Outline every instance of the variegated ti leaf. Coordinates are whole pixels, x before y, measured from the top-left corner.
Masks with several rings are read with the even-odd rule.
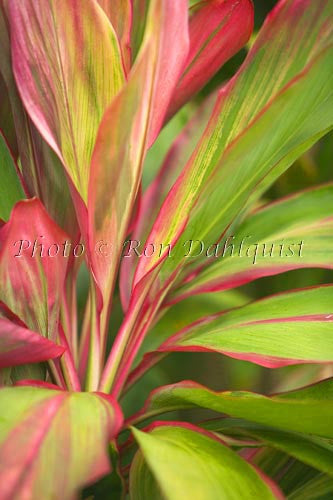
[[[265,499],[283,498],[276,487],[237,454],[226,446],[224,442],[215,435],[191,425],[179,422],[169,423],[165,422],[155,425],[150,432],[143,432],[136,429],[132,429],[134,436],[141,450],[136,455],[132,464],[130,474],[130,493],[133,500],[155,499],[182,500],[185,494],[194,500],[209,499],[222,499],[227,498],[231,500],[260,498]]]
[[[88,483],[94,482],[110,471],[107,449],[108,442],[116,435],[120,428],[122,420],[121,413],[117,403],[107,396],[102,394],[69,392],[24,386],[19,387],[0,389],[1,412],[0,427],[0,495],[3,500],[18,500],[23,498],[30,500],[41,498],[48,500],[59,498],[70,500],[78,498],[79,490]]]
[[[100,127],[92,159],[88,206],[89,218],[89,230],[92,241],[100,247],[91,249],[95,276],[107,303],[113,286],[121,251],[140,183],[143,162],[147,148],[155,138],[163,122],[167,107],[186,58],[188,42],[187,25],[187,1],[181,0],[176,2],[169,0],[155,0],[151,2],[144,39],[138,56],[129,76],[129,80],[105,114]]]
[[[178,83],[168,111],[168,118],[172,115],[205,85],[227,60],[240,50],[248,40],[252,32],[254,12],[252,0],[242,0],[238,1],[230,0],[204,0],[196,3],[190,9],[189,31],[190,37],[190,48],[184,71]]]
[[[174,305],[167,310],[161,310],[159,319],[148,332],[142,344],[137,356],[135,367],[129,375],[126,384],[126,389],[132,385],[153,366],[166,356],[168,353],[165,352],[150,354],[156,349],[166,340],[170,337],[170,333],[180,330],[200,319],[204,316],[213,316],[223,310],[227,310],[242,306],[249,302],[250,298],[246,295],[237,290],[226,290],[228,291],[198,296],[192,296]]]
[[[118,41],[115,32],[102,9],[95,0],[71,0],[64,2],[58,0],[8,0],[12,52],[14,72],[20,95],[29,114],[40,133],[58,155],[67,170],[69,176],[82,199],[87,202],[90,161],[95,142],[98,127],[104,112],[124,83],[124,75]]]
[[[141,420],[162,414],[171,411],[198,407],[208,409],[242,419],[283,430],[331,438],[333,437],[333,431],[331,423],[333,416],[333,379],[328,379],[319,383],[292,391],[269,396],[243,391],[234,391],[214,392],[205,387],[190,381],[186,381],[159,388],[152,392],[143,410],[129,420],[129,423],[137,423]],[[214,431],[214,420],[206,426]]]
[[[109,18],[118,38],[121,50],[123,63],[126,74],[128,73],[131,67],[131,30],[133,19],[133,4],[132,0],[97,0],[99,4],[103,9]]]
[[[28,329],[4,304],[0,303],[0,369],[19,365],[44,361],[61,356],[65,350],[62,346],[58,345],[36,333]]]
[[[184,243],[193,238],[209,243],[215,243],[225,231],[263,180],[271,182],[292,164],[294,160],[332,127],[333,105],[333,32],[332,28],[333,4],[325,0],[314,2],[307,0],[282,0],[267,19],[243,65],[235,77],[221,90],[208,126],[185,168],[166,198],[147,241],[175,244],[181,235],[172,257],[165,260],[160,277],[162,282],[184,262]],[[161,260],[157,254],[148,259],[140,259],[134,283],[138,283]]]
[[[216,316],[203,318],[173,335],[158,348],[157,352],[184,351],[214,351],[222,353],[233,358],[250,361],[259,365],[271,368],[304,363],[329,363],[333,361],[333,286],[328,285],[320,287],[288,292],[269,297]]]
[[[176,138],[163,162],[157,175],[145,192],[142,198],[133,231],[128,242],[125,247],[120,273],[120,290],[123,308],[126,310],[129,304],[134,273],[138,260],[138,255],[134,252],[138,243],[139,245],[137,252],[141,255],[144,250],[143,246],[151,228],[152,222],[157,216],[165,197],[182,170],[189,158],[197,141],[198,141],[206,126],[214,104],[216,96],[212,95],[205,99],[193,116],[183,129],[179,136]],[[160,247],[157,243],[156,248]]]
[[[156,252],[148,257],[139,259],[133,282],[131,301],[121,333],[121,350],[126,349],[126,356],[117,385],[119,391],[129,367],[129,361],[134,359],[151,321],[165,296],[171,289],[181,270],[188,261],[183,246],[190,240],[200,240],[207,244],[218,241],[233,221],[243,210],[247,202],[262,192],[262,182],[266,187],[290,166],[299,155],[313,144],[333,126],[333,4],[326,0],[315,2],[308,0],[281,0],[266,21],[240,70],[228,84],[220,90],[213,112],[205,131],[185,167],[166,197],[145,245],[150,246],[156,244],[171,245],[173,251]],[[111,363],[116,353],[111,354],[101,382],[102,389],[109,389],[111,384]]]
[[[56,340],[59,310],[70,252],[70,241],[67,235],[51,219],[38,199],[31,199],[18,202],[14,207],[9,221],[0,228],[0,278],[1,282],[0,299],[26,324],[28,328],[52,340]]]
[[[0,163],[1,173],[0,196],[0,219],[4,220],[8,220],[11,211],[15,203],[25,197],[25,196],[20,177],[13,158],[4,138],[0,130]]]
[[[207,267],[199,271],[192,281],[187,281],[169,300],[179,300],[188,295],[232,288],[262,277],[277,274],[294,269],[312,267],[333,269],[333,185],[328,185],[302,192],[266,206],[248,217],[246,221],[237,228],[234,234],[224,237],[220,243],[203,249],[203,253],[207,258]],[[193,256],[197,255],[202,249],[201,245],[194,243]]]
[[[9,24],[8,20],[9,0],[0,0],[0,70],[7,88],[8,98],[16,134],[19,157],[19,162],[28,197],[37,196],[43,203],[51,217],[65,230],[72,236],[76,237],[78,230],[75,214],[64,169],[59,159],[39,134],[23,107],[12,71]],[[10,122],[10,116],[6,115],[6,123]]]

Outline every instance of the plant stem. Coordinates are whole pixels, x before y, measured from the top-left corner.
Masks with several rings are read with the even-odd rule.
[[[131,310],[129,315],[125,319],[117,335],[104,369],[100,383],[99,390],[107,393],[111,391],[115,379],[122,360],[122,358],[136,322],[138,316],[140,312],[144,297],[142,297],[142,300],[135,304],[135,308]]]
[[[65,334],[61,326],[59,334],[62,345],[66,346],[66,350],[62,356],[60,360],[62,371],[68,390],[75,391],[81,391],[81,386],[76,368],[75,368],[73,356]]]
[[[90,310],[91,314],[90,329],[90,344],[88,358],[88,365],[86,375],[86,391],[96,391],[100,380],[101,366],[101,357],[100,334],[100,328],[99,317],[97,309],[95,284],[93,278],[91,278],[90,285]]]

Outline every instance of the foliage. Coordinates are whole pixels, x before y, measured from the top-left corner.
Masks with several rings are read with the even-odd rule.
[[[0,91],[0,158],[2,181],[0,192],[0,403],[0,499],[91,499],[114,498],[184,500],[303,498],[329,498],[333,493],[333,379],[329,367],[333,360],[333,292],[329,279],[316,279],[310,288],[288,281],[288,276],[305,276],[308,269],[324,273],[333,268],[333,183],[305,182],[306,189],[282,197],[279,189],[289,170],[317,172],[315,164],[324,165],[322,178],[327,180],[326,135],[333,127],[333,3],[329,0],[279,0],[258,31],[253,33],[255,8],[250,0],[27,0],[0,0]],[[215,365],[223,362],[243,370],[282,369],[277,395],[223,388],[213,370]],[[195,381],[186,380],[167,385],[160,369],[175,352],[196,352],[202,360],[205,352],[217,354],[207,371],[214,390],[202,385],[200,365],[193,365]],[[282,293],[274,293],[275,275],[286,284]],[[259,279],[263,297],[252,295]]]

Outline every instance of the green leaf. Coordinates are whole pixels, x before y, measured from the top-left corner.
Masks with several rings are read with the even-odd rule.
[[[303,482],[303,484],[293,491],[288,495],[288,500],[328,500],[332,498],[333,492],[333,482],[332,478],[325,475],[321,474],[307,481]]]
[[[333,476],[333,445],[320,438],[312,436],[308,436],[297,433],[287,432],[241,420],[226,419],[213,420],[203,424],[204,428],[214,432],[218,432],[242,438],[252,438],[267,446],[275,448],[284,452],[309,465]]]
[[[151,228],[152,222],[156,217],[168,192],[186,164],[191,154],[196,143],[202,134],[210,116],[216,96],[214,95],[208,97],[188,121],[171,145],[171,148],[165,150],[165,157],[157,174],[149,186],[144,193],[141,200],[134,229],[133,230],[130,241],[144,243],[148,235]],[[133,252],[126,252],[121,264],[120,282],[121,300],[125,311],[128,308],[135,269],[138,263],[138,256]],[[150,169],[156,166],[157,159],[163,150],[163,135],[168,133],[168,126],[166,126],[160,135],[158,140],[148,152],[145,164],[145,168],[147,168],[147,161],[151,164]],[[141,247],[138,252],[142,253],[144,249]],[[181,117],[178,115],[179,122]],[[171,125],[176,122],[174,120]],[[186,109],[183,114],[185,115]]]
[[[268,396],[242,391],[215,392],[193,382],[187,381],[159,388],[152,392],[143,410],[129,421],[136,422],[152,416],[174,410],[200,407],[276,428],[284,430],[316,435],[326,438],[333,438],[333,428],[331,424],[333,417],[333,379],[328,379],[317,384],[286,393]]]
[[[247,360],[266,367],[272,368],[301,363],[328,363],[333,361],[333,301],[332,286],[328,285],[274,295],[244,306],[213,318],[209,317],[191,325],[171,337],[159,347],[158,352],[183,351],[216,351],[237,359]]]
[[[164,117],[186,57],[188,45],[187,22],[187,5],[185,0],[180,0],[176,3],[171,0],[153,0],[150,6],[143,44],[126,83],[104,115],[99,129],[91,163],[91,173],[89,185],[89,236],[93,245],[100,243],[105,246],[92,248],[91,257],[95,277],[103,296],[105,305],[109,303],[123,246],[127,233],[135,201],[140,187],[143,163],[147,149],[156,137],[163,123]]]
[[[222,310],[227,310],[240,307],[244,305],[250,301],[250,297],[237,290],[229,290],[225,292],[218,292],[213,294],[190,297],[172,306],[168,309],[159,311],[161,316],[158,322],[149,330],[141,349],[142,353],[158,348],[161,343],[169,338],[171,333],[180,330],[193,322],[197,321],[204,316],[209,316],[217,314]]]
[[[246,219],[233,233],[228,235],[216,246],[204,249],[204,253],[210,252],[213,256],[208,261],[208,265],[191,281],[180,287],[172,297],[172,300],[178,300],[187,295],[231,288],[264,276],[272,275],[299,268],[314,267],[333,268],[333,185],[326,185],[293,195],[260,209]],[[194,243],[193,248],[193,255],[197,254],[200,249]]]
[[[233,500],[259,498],[263,500],[275,498],[271,490],[252,467],[220,441],[212,434],[204,433],[194,426],[177,424],[171,425],[160,425],[147,434],[136,429],[131,429],[142,451],[137,453],[132,464],[130,475],[130,493],[133,500],[159,499],[164,498],[170,500],[183,500],[185,496],[194,500],[213,500],[224,499]]]
[[[9,500],[21,498],[50,500],[54,499],[73,500],[82,486],[95,480],[109,472],[110,468],[107,452],[108,441],[118,432],[121,421],[118,407],[106,396],[89,393],[76,393],[28,387],[20,387],[0,389],[1,414],[0,423],[0,495],[3,500]]]
[[[224,309],[229,309],[242,306],[249,301],[249,297],[235,290],[228,290],[228,291],[209,295],[205,295],[190,297],[164,311],[160,311],[161,317],[153,327],[148,332],[139,351],[137,359],[141,360],[128,377],[129,386],[168,353],[151,352],[170,336],[170,332],[174,332],[199,319],[204,315],[213,315]],[[154,385],[156,388],[156,380]]]
[[[172,258],[166,258],[159,278],[163,283],[177,267],[185,264],[183,243],[191,239],[197,239],[209,244],[216,242],[243,208],[249,198],[254,196],[257,188],[265,178],[271,182],[292,164],[294,160],[332,127],[333,105],[332,77],[333,71],[333,34],[332,29],[333,5],[325,0],[316,2],[288,0],[279,4],[267,20],[245,62],[235,77],[221,90],[208,126],[185,168],[166,198],[147,241],[178,244]],[[138,283],[156,264],[159,258],[158,254],[148,259],[140,259],[134,284]]]
[[[25,196],[23,189],[17,173],[14,161],[7,146],[6,142],[1,132],[0,133],[0,169],[1,173],[0,194],[0,219],[8,220],[12,209],[16,202],[26,197]]]

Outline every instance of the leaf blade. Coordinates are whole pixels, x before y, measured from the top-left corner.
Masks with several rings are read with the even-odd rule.
[[[59,357],[62,355],[65,349],[34,332],[16,324],[4,318],[0,318],[0,369],[24,364],[36,363]]]
[[[236,230],[235,235],[227,235],[218,245],[204,248],[204,254],[210,253],[213,257],[194,279],[180,287],[171,299],[177,301],[187,295],[221,290],[235,287],[264,276],[268,276],[299,268],[314,267],[331,268],[333,259],[332,248],[333,220],[331,216],[333,209],[333,189],[331,185],[327,185],[298,193],[264,207],[248,217]]]
[[[206,0],[197,3],[190,10],[189,30],[190,38],[190,48],[184,71],[178,83],[168,111],[168,117],[173,115],[180,108],[208,82],[226,61],[239,51],[248,40],[252,32],[254,12],[253,5],[249,0],[242,0],[236,3],[228,0],[224,2],[214,2]]]
[[[19,498],[23,491],[27,498],[33,499],[40,494],[44,498],[63,498],[67,500],[74,498],[80,487],[108,472],[110,468],[106,451],[107,443],[117,432],[121,423],[119,410],[115,403],[103,395],[83,393],[74,393],[21,386],[23,387],[0,389],[0,398],[4,408],[0,425],[0,450],[1,462],[0,471],[1,483],[0,490],[3,499]],[[66,456],[67,460],[58,460],[62,456]],[[13,464],[13,456],[17,458]]]
[[[0,229],[1,248],[0,253],[0,274],[2,285],[0,292],[0,299],[32,330],[52,340],[56,340],[59,310],[67,268],[69,258],[63,256],[64,249],[63,245],[67,242],[70,246],[70,240],[64,231],[53,222],[38,199],[29,199],[17,203],[12,212],[10,220]]]
[[[17,173],[14,161],[4,138],[0,130],[0,158],[2,181],[0,189],[0,219],[8,220],[11,211],[14,204],[25,197],[24,191]]]
[[[192,381],[186,381],[163,387],[152,392],[143,410],[137,414],[136,422],[141,418],[160,414],[164,412],[197,407],[205,408],[260,424],[291,432],[295,432],[332,438],[333,432],[330,423],[333,411],[333,383],[331,378],[313,385],[288,392],[269,396],[243,391],[229,391],[215,392]]]
[[[276,498],[269,488],[249,465],[212,435],[202,433],[199,429],[187,424],[176,423],[172,425],[164,424],[156,427],[148,434],[135,429],[132,430],[146,462],[159,484],[165,498],[175,500],[182,499],[185,491],[195,500],[205,498],[250,498],[257,497],[265,499],[271,499]],[[151,489],[144,491],[147,470],[142,463],[142,457],[138,454],[134,460],[131,471],[130,488],[132,499],[142,499]],[[181,467],[182,474],[178,474]],[[139,473],[139,478],[135,476]],[[152,487],[150,483],[147,487]]]
[[[64,5],[58,0],[49,0],[38,3],[38,10],[35,2],[28,0],[21,1],[11,0],[9,4],[9,15],[12,37],[12,53],[14,73],[21,97],[31,118],[41,134],[58,155],[83,200],[87,200],[87,195],[90,161],[99,123],[105,110],[124,82],[124,77],[117,39],[114,30],[96,1],[88,0],[82,4],[76,0],[72,0]],[[107,73],[103,71],[108,67],[113,70]],[[49,28],[40,31],[39,25]]]
[[[247,360],[260,365],[272,368],[301,363],[328,363],[333,359],[332,312],[333,307],[332,298],[332,286],[328,285],[292,292],[279,294],[253,303],[218,316],[214,318],[205,318],[176,334],[162,344],[157,351],[163,352],[182,350],[210,350],[220,352],[234,358]]]

